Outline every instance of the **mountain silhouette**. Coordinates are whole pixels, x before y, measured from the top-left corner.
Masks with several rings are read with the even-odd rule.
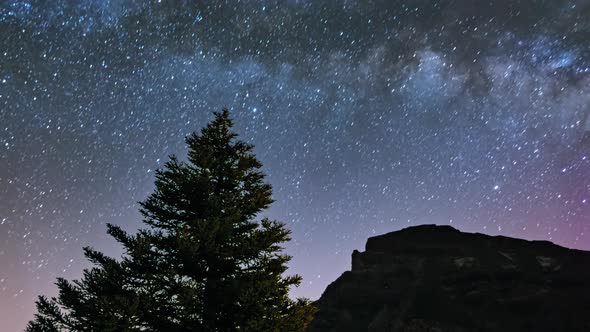
[[[317,303],[319,311],[307,331],[312,332],[363,332],[452,332],[581,331],[590,331],[590,252],[568,249],[546,241],[529,241],[501,236],[465,233],[448,226],[424,225],[405,229],[368,239],[364,252],[354,251],[352,255],[352,270],[345,272],[327,288]]]

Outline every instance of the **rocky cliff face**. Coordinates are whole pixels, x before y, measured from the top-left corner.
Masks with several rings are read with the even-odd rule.
[[[512,238],[463,233],[449,226],[428,225],[409,228],[368,239],[365,252],[354,251],[352,255],[352,270],[346,272],[328,287],[317,303],[319,311],[309,328],[309,332],[343,332],[347,331],[388,332],[392,331],[415,332],[454,332],[497,331],[501,332],[590,331],[590,252],[567,249],[544,241],[528,241]]]

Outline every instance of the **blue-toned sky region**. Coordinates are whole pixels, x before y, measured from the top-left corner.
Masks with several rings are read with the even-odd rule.
[[[169,154],[185,155],[184,136],[204,126],[212,117],[211,112],[226,106],[232,111],[240,138],[253,143],[274,188],[275,203],[267,214],[286,223],[294,231],[287,251],[294,256],[290,271],[304,275],[304,282],[293,294],[317,299],[328,283],[348,268],[352,249],[362,249],[368,236],[423,223],[450,224],[462,230],[554,241],[568,247],[590,249],[590,1],[520,1],[426,0],[190,1],[172,0],[150,1],[0,1],[0,319],[3,331],[19,331],[32,316],[34,298],[39,294],[55,294],[54,277],[76,278],[85,266],[81,246],[90,245],[113,255],[120,254],[117,244],[105,235],[105,223],[116,223],[131,231],[141,226],[136,204],[153,190],[154,170],[163,165]]]

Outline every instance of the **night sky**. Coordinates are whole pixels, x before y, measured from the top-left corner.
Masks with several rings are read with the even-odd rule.
[[[119,224],[131,232],[141,226],[137,202],[146,198],[153,188],[154,172],[173,154],[185,157],[184,136],[203,127],[224,106],[231,109],[240,138],[254,144],[277,200],[266,215],[285,222],[294,231],[287,251],[294,256],[290,271],[304,276],[304,283],[292,294],[317,299],[326,286],[349,267],[352,249],[363,249],[367,237],[418,224],[449,224],[461,230],[552,241],[571,248],[590,249],[590,0],[403,1],[393,0],[156,1],[104,0],[0,1],[0,320],[3,331],[20,331],[32,316],[36,295],[55,294],[54,277],[76,278],[87,265],[81,250],[85,244],[118,256],[121,248],[106,235],[106,223]]]

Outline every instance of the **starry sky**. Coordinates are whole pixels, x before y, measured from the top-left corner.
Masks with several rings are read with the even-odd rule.
[[[292,294],[317,299],[328,284],[349,267],[351,250],[363,248],[367,237],[424,223],[448,224],[465,231],[553,241],[568,247],[590,250],[590,0],[447,0],[222,0],[94,0],[16,1],[0,0],[0,319],[6,332],[21,330],[32,315],[37,294],[55,294],[54,279],[58,276],[75,279],[87,265],[80,249],[87,244],[112,255],[120,255],[120,247],[104,233],[108,222],[132,231],[141,226],[137,202],[146,198],[153,188],[154,170],[162,166],[170,154],[185,156],[184,136],[203,127],[222,106],[231,109],[240,138],[253,144],[274,189],[275,203],[266,215],[285,222],[293,232],[287,251],[294,256],[290,271],[304,276],[304,283]]]

